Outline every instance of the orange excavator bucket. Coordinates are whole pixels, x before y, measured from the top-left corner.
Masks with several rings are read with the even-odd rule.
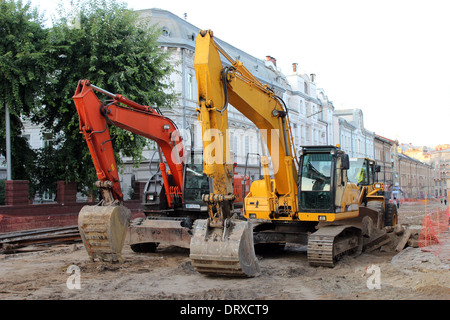
[[[79,214],[78,221],[78,226],[81,237],[90,258],[93,261],[97,260],[110,262],[114,262],[122,260],[121,253],[124,243],[131,215],[131,211],[122,205],[113,205],[99,206],[84,206]]]

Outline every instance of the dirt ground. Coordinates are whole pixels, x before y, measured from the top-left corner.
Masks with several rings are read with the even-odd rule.
[[[399,253],[388,246],[370,253],[364,253],[357,257],[344,257],[334,269],[308,266],[305,248],[288,244],[284,250],[258,255],[262,273],[254,278],[217,278],[200,275],[192,268],[188,250],[172,247],[163,248],[154,253],[139,254],[132,252],[128,245],[123,250],[124,262],[112,264],[104,263],[91,263],[82,244],[50,246],[44,250],[0,255],[0,299],[7,300],[43,299],[48,300],[93,300],[97,299],[118,300],[140,300],[147,299],[170,300],[265,300],[341,299],[360,300],[372,299],[381,300],[450,300],[450,285],[449,260],[431,252],[424,252],[419,248],[408,247]],[[400,208],[399,219],[402,225],[420,225],[426,210],[430,212],[441,203],[434,202],[429,204],[404,205]],[[76,280],[80,280],[78,288]]]

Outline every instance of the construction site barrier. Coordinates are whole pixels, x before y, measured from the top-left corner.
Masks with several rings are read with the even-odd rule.
[[[410,198],[406,199],[402,199],[400,200],[400,204],[428,204],[430,203],[430,199],[419,199]],[[434,201],[433,199],[432,201]]]
[[[449,213],[449,206],[445,209],[441,209],[437,208],[431,213],[425,216],[424,218],[419,236],[418,244],[421,249],[440,243],[440,237],[442,233],[448,231],[450,214]]]

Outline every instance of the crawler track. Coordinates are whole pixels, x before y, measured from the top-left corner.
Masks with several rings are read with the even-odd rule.
[[[360,229],[350,226],[325,226],[309,236],[307,253],[309,264],[313,266],[334,267],[336,262],[344,255],[352,253],[360,253],[362,249],[362,238]]]

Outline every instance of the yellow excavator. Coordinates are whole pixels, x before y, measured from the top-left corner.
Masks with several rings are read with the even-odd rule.
[[[208,204],[209,219],[197,221],[190,247],[190,255],[194,268],[201,273],[213,275],[232,275],[255,276],[261,271],[253,247],[258,244],[284,244],[288,242],[307,244],[308,260],[311,265],[333,267],[338,258],[345,254],[362,252],[364,238],[368,233],[363,231],[370,220],[378,217],[380,213],[369,208],[360,211],[361,201],[360,190],[357,185],[348,181],[349,157],[336,146],[303,146],[299,160],[295,154],[287,107],[269,86],[263,84],[245,68],[242,62],[234,59],[215,41],[211,30],[202,30],[197,37],[194,63],[198,88],[198,115],[203,135],[204,172],[209,178],[213,187],[202,199]],[[244,221],[233,215],[232,172],[229,161],[227,108],[229,103],[257,126],[270,155],[261,156],[264,178],[253,182],[244,203]],[[228,60],[229,66],[223,66],[221,56]]]

